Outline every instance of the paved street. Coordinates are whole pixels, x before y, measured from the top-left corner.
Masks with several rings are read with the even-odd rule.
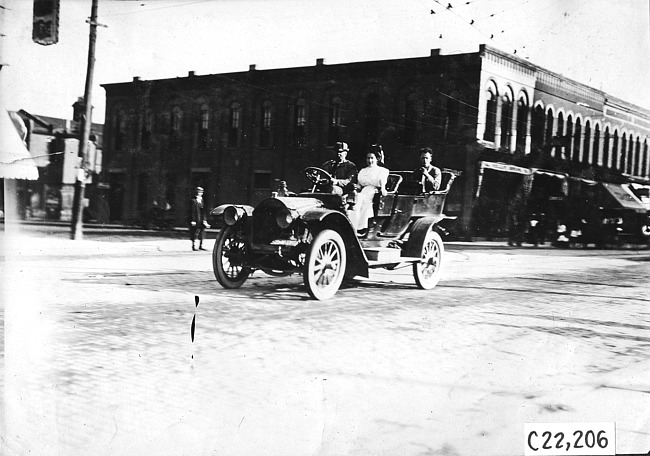
[[[19,233],[3,233],[3,312],[2,455],[417,455],[524,454],[524,422],[616,421],[617,453],[646,453],[650,448],[650,322],[650,251],[510,248],[502,244],[448,244],[442,281],[429,293],[416,289],[409,269],[373,272],[371,278],[346,285],[331,301],[310,301],[299,276],[275,279],[257,271],[240,290],[220,289],[212,273],[210,252],[190,252],[188,239],[175,236],[112,232],[87,232],[84,241],[70,241],[62,228],[26,228]],[[193,342],[190,327],[195,316],[196,326]],[[213,247],[214,233],[206,246]]]

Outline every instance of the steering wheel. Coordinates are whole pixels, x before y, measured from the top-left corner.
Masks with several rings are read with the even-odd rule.
[[[315,186],[319,186],[331,184],[332,180],[332,176],[327,172],[321,168],[313,167],[309,167],[304,170],[305,175]]]

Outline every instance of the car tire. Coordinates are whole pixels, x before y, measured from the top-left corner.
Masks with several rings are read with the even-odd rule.
[[[424,238],[421,248],[420,261],[413,264],[413,273],[417,286],[422,289],[433,289],[439,282],[442,268],[442,264],[444,253],[444,245],[442,239],[438,233],[430,229]]]
[[[242,264],[246,258],[248,251],[246,240],[241,233],[231,226],[229,226],[220,231],[215,243],[212,256],[213,260],[213,269],[215,277],[221,286],[228,289],[240,288],[249,276],[252,270]]]
[[[307,252],[303,275],[303,280],[311,297],[318,300],[323,300],[331,298],[335,295],[342,283],[346,270],[347,254],[343,240],[339,234],[332,230],[326,229],[317,234],[309,247]]]

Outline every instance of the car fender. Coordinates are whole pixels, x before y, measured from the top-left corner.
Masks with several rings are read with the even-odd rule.
[[[218,216],[222,215],[226,208],[232,206],[243,209],[245,211],[246,215],[251,216],[255,207],[249,205],[237,204],[223,204],[214,208],[210,211],[210,215],[214,216]]]
[[[302,215],[302,220],[307,223],[311,231],[315,232],[327,229],[332,229],[341,235],[345,244],[348,257],[347,266],[345,277],[352,277],[357,276],[368,277],[368,264],[363,250],[354,230],[348,218],[343,214],[337,211],[331,210],[311,210]]]
[[[408,242],[402,252],[402,256],[409,257],[420,257],[422,245],[429,230],[445,217],[441,214],[440,216],[424,217],[417,219],[411,227]]]

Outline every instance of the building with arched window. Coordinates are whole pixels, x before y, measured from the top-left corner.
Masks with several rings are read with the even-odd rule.
[[[497,235],[504,226],[511,198],[529,170],[544,170],[544,176],[567,176],[592,181],[647,184],[650,178],[648,139],[650,132],[650,111],[486,45],[473,53],[444,55],[435,49],[426,57],[329,65],[319,58],[312,67],[259,70],[252,64],[248,71],[216,75],[197,75],[192,71],[185,77],[148,81],[137,78],[130,82],[103,84],[107,97],[103,178],[112,190],[112,220],[126,222],[136,219],[145,205],[166,200],[179,223],[183,223],[191,188],[199,184],[206,189],[205,198],[209,207],[225,202],[256,203],[273,191],[281,179],[288,182],[290,190],[299,191],[308,185],[301,171],[308,166],[316,166],[333,157],[333,144],[343,140],[351,146],[348,158],[362,166],[367,147],[378,142],[384,147],[386,165],[392,170],[409,170],[418,166],[418,149],[430,146],[437,166],[463,171],[447,200],[446,212],[457,216],[456,233]],[[543,195],[543,187],[534,187],[535,195]],[[515,170],[509,176],[503,169]]]

